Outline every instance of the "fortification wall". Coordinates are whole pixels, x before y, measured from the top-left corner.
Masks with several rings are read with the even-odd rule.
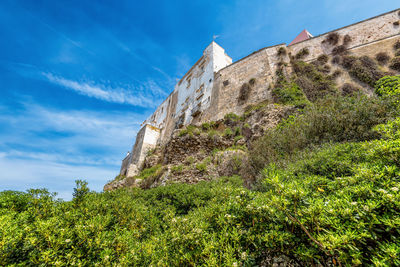
[[[400,20],[400,9],[382,15],[336,30],[326,33],[287,47],[283,44],[271,47],[264,48],[222,69],[216,74],[210,108],[205,113],[201,121],[217,120],[222,118],[225,114],[230,113],[242,114],[246,106],[263,101],[272,101],[271,88],[277,67],[278,62],[280,61],[277,52],[280,47],[285,47],[290,55],[295,55],[303,49],[307,49],[310,53],[302,60],[309,62],[316,60],[321,54],[332,55],[332,50],[339,45],[342,45],[346,35],[350,36],[350,41],[345,48],[354,55],[361,56],[367,55],[373,58],[378,53],[383,51],[393,53],[393,44],[399,39],[400,29],[395,22]],[[241,88],[244,83],[248,83],[251,79],[255,79],[255,84],[251,89],[248,101],[238,101]],[[337,33],[339,37],[338,45],[329,45],[325,40],[330,33]],[[349,74],[345,74],[338,79],[338,86],[353,81]],[[283,61],[288,62],[287,57]]]
[[[136,173],[149,147],[153,147],[157,144],[165,144],[170,138],[174,130],[188,124],[221,119],[228,113],[242,114],[247,106],[266,101],[272,101],[272,89],[278,64],[283,62],[289,65],[285,70],[290,72],[289,55],[295,55],[303,49],[307,49],[310,53],[301,60],[308,62],[316,60],[321,54],[332,55],[334,49],[341,46],[353,55],[374,57],[378,52],[385,52],[393,55],[392,45],[400,38],[400,26],[395,23],[400,21],[400,8],[388,13],[341,28],[286,47],[284,44],[264,48],[232,64],[231,58],[227,56],[223,48],[213,42],[205,49],[202,56],[182,78],[177,84],[171,94],[145,122],[146,126],[138,133],[130,158],[130,163],[128,169],[128,176]],[[345,83],[352,83],[352,77],[345,73],[336,80],[339,86]],[[328,35],[334,33],[339,37],[338,44],[333,44],[326,41]],[[281,47],[287,49],[287,55],[278,56],[278,51]],[[332,72],[339,67],[331,64]],[[151,124],[157,128],[151,129],[146,124]],[[147,135],[152,137],[146,141]],[[125,158],[122,166],[127,163]]]
[[[129,151],[128,153],[124,159],[123,158],[120,170],[120,174],[126,176],[126,175],[128,171],[129,166],[131,159],[131,154]]]
[[[319,55],[324,54],[330,55],[334,46],[325,41],[326,37],[331,33],[337,33],[340,37],[338,45],[344,44],[343,43],[344,36],[348,35],[351,39],[347,47],[350,50],[389,38],[397,35],[400,33],[400,29],[399,25],[395,25],[394,22],[399,21],[400,17],[399,13],[400,9],[392,11],[342,28],[329,32],[325,33],[307,40],[289,46],[288,49],[293,55],[297,54],[301,49],[306,48],[310,51],[309,55],[304,58],[305,61],[311,61],[316,59]]]
[[[210,108],[207,110],[202,118],[202,121],[215,120],[221,119],[226,114],[231,112],[241,114],[247,105],[257,103],[261,101],[271,99],[271,93],[270,86],[273,81],[274,74],[279,60],[277,54],[277,50],[281,47],[286,47],[282,44],[276,46],[264,48],[220,70],[215,76],[214,86],[212,95]],[[248,98],[244,101],[239,98],[241,91],[241,86],[248,86]]]
[[[154,148],[160,136],[160,130],[153,126],[147,124],[137,133],[135,144],[132,149],[129,165],[126,172],[126,176],[134,176],[138,174],[141,168],[147,153],[149,150]]]

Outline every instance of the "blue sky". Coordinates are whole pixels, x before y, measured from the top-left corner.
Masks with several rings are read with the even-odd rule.
[[[0,190],[25,190],[29,188],[46,188],[59,193],[59,197],[70,200],[75,179],[86,179],[91,189],[101,191],[104,184],[118,174],[121,160],[130,149],[141,123],[172,90],[175,83],[197,60],[214,35],[219,35],[217,41],[235,61],[263,47],[291,41],[303,28],[316,35],[398,8],[398,1],[376,0],[295,1],[243,0],[220,1],[214,0],[170,1],[102,0],[95,1],[83,0],[1,0],[0,6]]]

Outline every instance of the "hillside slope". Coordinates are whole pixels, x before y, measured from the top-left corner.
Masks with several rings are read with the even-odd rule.
[[[250,107],[240,116],[230,113],[222,120],[177,130],[169,143],[149,154],[141,174],[135,177],[119,177],[108,185],[112,190],[99,193],[91,192],[84,181],[77,181],[73,201],[61,201],[44,189],[34,189],[24,192],[0,191],[0,265],[21,266],[53,265],[60,266],[317,266],[400,266],[400,76],[383,76],[386,70],[372,59],[351,57],[343,55],[338,60],[349,63],[359,78],[373,83],[375,89],[336,88],[334,75],[321,72],[324,65],[309,63],[293,58],[293,73],[280,72],[274,88],[276,103],[262,103]]]

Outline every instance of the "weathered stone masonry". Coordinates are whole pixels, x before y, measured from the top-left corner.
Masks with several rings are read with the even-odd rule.
[[[328,55],[332,54],[333,46],[324,42],[328,34],[335,33],[342,37],[348,35],[352,41],[346,46],[346,50],[357,56],[367,55],[372,57],[381,52],[393,53],[391,48],[396,41],[400,39],[400,27],[393,22],[400,21],[400,8],[387,13],[287,46],[284,44],[263,48],[232,64],[232,60],[219,45],[213,42],[204,50],[203,55],[182,78],[176,85],[173,91],[167,98],[145,122],[143,127],[137,135],[135,144],[130,152],[123,160],[120,174],[128,176],[135,176],[141,168],[147,152],[158,144],[165,144],[170,138],[174,130],[189,124],[194,124],[223,118],[225,114],[232,112],[238,114],[243,113],[246,106],[273,99],[271,89],[274,82],[274,77],[280,61],[282,61],[277,52],[280,48],[284,48],[287,53],[283,60],[288,61],[288,55],[294,55],[305,48],[310,52],[303,60],[309,62],[324,54]],[[346,73],[337,81],[339,85],[352,80]],[[244,85],[249,92],[245,101],[241,101],[241,90]]]

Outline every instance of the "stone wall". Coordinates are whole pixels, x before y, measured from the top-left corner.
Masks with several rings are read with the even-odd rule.
[[[130,158],[129,166],[127,170],[126,176],[130,177],[138,174],[141,168],[145,158],[149,150],[155,148],[160,136],[160,130],[157,128],[146,123],[138,133],[136,137],[135,145],[133,146]]]
[[[261,49],[242,59],[232,64],[231,58],[226,54],[223,48],[213,42],[205,49],[202,56],[182,78],[177,84],[170,95],[145,122],[145,126],[138,134],[135,145],[130,156],[130,162],[127,175],[136,174],[145,154],[145,150],[158,144],[164,145],[171,137],[175,129],[191,123],[199,124],[206,121],[218,120],[228,113],[242,114],[248,106],[262,102],[272,102],[272,91],[279,62],[289,63],[289,55],[295,55],[303,49],[307,49],[310,53],[302,60],[309,62],[316,60],[322,54],[331,55],[335,47],[342,46],[350,53],[359,56],[366,55],[373,58],[377,53],[385,51],[393,56],[393,44],[400,39],[400,27],[396,22],[400,21],[400,8],[373,18],[338,29],[289,46],[282,44]],[[338,85],[355,82],[345,73],[337,79]],[[325,41],[330,34],[336,34],[339,38],[338,43],[334,44]],[[278,56],[278,49],[284,49],[287,54],[283,56]],[[152,142],[146,142],[146,135],[152,136]],[[331,66],[332,72],[340,66]],[[290,63],[286,70],[290,73]],[[149,124],[154,125],[154,129],[149,128]],[[381,67],[386,71],[385,67]]]
[[[264,48],[220,70],[215,76],[214,85],[210,108],[204,114],[202,121],[222,119],[225,114],[232,112],[238,114],[242,113],[247,105],[257,103],[261,101],[271,99],[271,93],[270,86],[273,82],[273,79],[279,59],[278,60],[277,52],[280,47],[286,47],[282,44],[276,46]],[[247,86],[248,98],[244,101],[240,99],[241,91],[242,86]]]
[[[230,113],[242,114],[246,106],[263,101],[272,101],[271,91],[278,62],[280,61],[277,52],[280,47],[286,48],[288,54],[295,55],[303,49],[307,49],[310,53],[302,60],[309,62],[316,60],[321,54],[331,55],[333,48],[343,44],[346,35],[350,37],[350,42],[346,45],[346,49],[351,53],[358,56],[366,55],[373,58],[377,53],[385,51],[393,55],[392,45],[400,38],[400,27],[396,25],[395,21],[400,21],[400,9],[376,17],[333,31],[323,34],[287,47],[283,44],[271,47],[264,48],[220,70],[215,76],[214,86],[212,95],[210,108],[206,111],[200,122],[221,119],[225,114]],[[250,90],[250,95],[248,100],[240,102],[238,98],[243,84],[248,83],[251,79],[255,79],[255,84]],[[339,42],[335,45],[331,45],[325,41],[327,36],[332,33],[337,33],[339,37]],[[337,80],[339,86],[348,82],[353,82],[349,75],[345,74]],[[289,58],[285,57],[284,61],[287,62]]]
[[[129,151],[128,153],[124,159],[123,158],[120,171],[120,175],[126,176],[128,171],[129,166],[131,159],[131,154]]]
[[[347,47],[350,51],[351,50],[370,44],[377,43],[380,41],[400,34],[400,27],[393,22],[400,21],[400,16],[398,13],[400,9],[398,9],[354,24],[329,32],[320,35],[312,38],[292,45],[288,47],[289,51],[294,55],[298,53],[301,49],[306,48],[309,50],[310,54],[303,59],[306,61],[311,61],[317,58],[319,55],[324,54],[330,55],[334,46],[325,41],[327,36],[332,33],[336,33],[340,36],[339,45],[343,44],[343,39],[346,35],[350,36],[351,40]]]

